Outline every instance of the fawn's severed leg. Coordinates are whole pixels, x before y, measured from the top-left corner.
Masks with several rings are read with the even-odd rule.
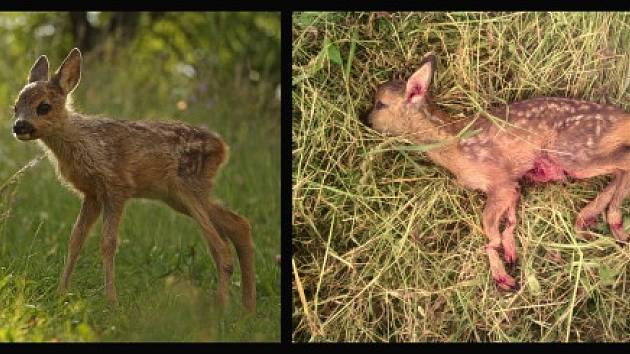
[[[615,190],[609,205],[608,204],[607,221],[610,226],[612,232],[617,241],[622,243],[626,243],[628,239],[628,235],[623,226],[623,220],[621,210],[620,208],[623,201],[630,193],[630,174],[624,170],[618,178],[617,188]]]
[[[507,274],[502,260],[499,254],[499,249],[502,244],[501,234],[499,230],[499,225],[503,215],[508,211],[508,224],[504,233],[505,242],[508,247],[508,252],[515,254],[514,241],[512,233],[516,222],[515,213],[515,205],[518,199],[517,187],[516,183],[510,183],[505,185],[495,187],[492,191],[489,191],[486,206],[483,213],[483,229],[490,241],[485,248],[489,258],[490,268],[493,277],[498,286],[504,290],[518,290],[518,286],[513,278]],[[512,216],[512,225],[509,219]],[[510,207],[514,210],[509,211]]]
[[[600,214],[604,213],[614,194],[621,179],[622,172],[616,172],[613,178],[603,191],[598,194],[596,198],[580,210],[576,219],[575,226],[578,237],[585,238],[591,238],[586,230],[595,225]]]
[[[517,259],[517,255],[514,234],[514,230],[516,226],[517,219],[516,218],[516,207],[520,194],[518,189],[513,189],[511,197],[506,190],[506,193],[503,197],[507,199],[506,202],[508,205],[505,215],[506,222],[505,227],[502,233],[502,243],[505,263],[514,264]]]

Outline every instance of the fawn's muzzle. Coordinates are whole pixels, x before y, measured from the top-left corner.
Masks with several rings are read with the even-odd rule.
[[[32,124],[25,120],[20,120],[16,121],[13,127],[13,132],[15,136],[19,139],[23,140],[24,139],[29,139],[31,136],[35,131],[35,129]]]
[[[372,128],[371,127],[370,116],[371,111],[367,111],[360,114],[359,119],[359,121],[368,127]]]

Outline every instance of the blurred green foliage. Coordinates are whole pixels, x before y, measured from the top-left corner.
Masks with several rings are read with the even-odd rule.
[[[23,84],[25,79],[22,73],[26,73],[38,55],[45,54],[51,59],[52,71],[73,46],[82,48],[87,63],[94,61],[116,64],[126,59],[129,70],[149,81],[158,76],[167,77],[174,90],[195,95],[190,90],[194,84],[202,91],[220,91],[226,82],[254,84],[264,83],[270,86],[270,94],[279,89],[280,79],[280,13],[253,12],[219,12],[215,13],[193,12],[157,13],[153,12],[125,13],[132,18],[126,25],[116,24],[118,13],[96,12],[81,13],[51,12],[23,13],[5,13],[0,16],[0,46],[3,50],[0,62],[0,85],[0,104],[6,104],[6,98],[15,94],[15,88]],[[143,72],[144,63],[157,61],[161,64],[157,73],[154,66]],[[73,14],[80,19],[84,19],[83,27],[73,22]],[[92,35],[85,41],[85,32]],[[120,53],[132,53],[127,57]]]

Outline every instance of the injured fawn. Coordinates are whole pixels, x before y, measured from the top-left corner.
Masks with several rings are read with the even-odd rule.
[[[59,286],[61,293],[66,291],[80,251],[89,232],[99,215],[103,214],[102,236],[100,246],[105,272],[105,292],[110,303],[117,303],[115,286],[114,259],[117,247],[117,236],[125,202],[133,197],[159,199],[177,211],[193,218],[201,227],[218,272],[217,298],[221,306],[227,302],[229,280],[233,270],[233,259],[228,240],[234,244],[241,269],[243,305],[250,311],[255,311],[255,284],[253,243],[249,224],[247,220],[215,203],[210,198],[213,178],[228,156],[228,147],[218,136],[204,129],[176,122],[140,121],[135,122],[88,116],[72,111],[67,97],[79,83],[82,58],[78,49],[73,49],[50,79],[47,56],[40,56],[31,69],[27,84],[19,94],[15,106],[15,120],[13,131],[16,138],[22,140],[38,139],[62,179],[83,198],[81,209],[70,236],[69,251]]]
[[[504,127],[493,123],[486,117],[479,115],[470,128],[480,131],[476,136],[458,139],[458,134],[469,122],[455,121],[433,104],[428,92],[435,67],[435,57],[429,53],[422,61],[420,68],[406,81],[391,81],[380,86],[376,94],[373,108],[365,118],[367,124],[376,130],[387,135],[405,137],[417,144],[445,143],[427,152],[428,157],[437,164],[451,171],[461,185],[487,193],[487,200],[482,219],[483,229],[489,240],[485,249],[489,258],[491,273],[498,286],[505,290],[520,288],[514,279],[507,274],[499,254],[501,248],[505,262],[512,264],[517,260],[516,247],[513,233],[516,225],[516,207],[520,194],[519,182],[524,179],[534,182],[571,179],[582,179],[609,174],[615,176],[605,190],[580,211],[575,222],[576,231],[581,234],[594,224],[599,215],[606,212],[606,219],[616,239],[624,244],[629,236],[624,230],[620,208],[623,200],[630,192],[630,115],[613,106],[572,99],[541,97],[517,102],[498,108],[491,109],[488,113],[505,121]],[[500,222],[505,219],[504,229],[500,232]]]

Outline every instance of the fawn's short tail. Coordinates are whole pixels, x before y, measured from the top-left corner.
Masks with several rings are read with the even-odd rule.
[[[213,133],[209,132],[210,136],[206,143],[205,150],[207,158],[206,163],[206,171],[208,175],[207,177],[211,179],[215,176],[218,170],[228,161],[229,157],[229,146],[217,135]]]

